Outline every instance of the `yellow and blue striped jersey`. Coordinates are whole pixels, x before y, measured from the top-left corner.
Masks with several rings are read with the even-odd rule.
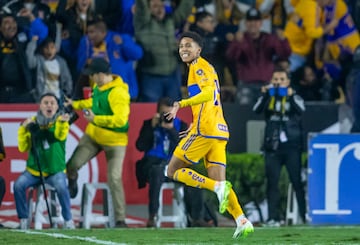
[[[216,138],[228,140],[229,136],[228,126],[224,118],[222,106],[220,99],[220,89],[218,77],[214,67],[203,58],[200,57],[189,64],[188,82],[187,80],[188,87],[189,99],[187,99],[180,101],[181,108],[187,105],[191,105],[193,117],[193,127],[192,131],[197,131],[195,133],[210,138]],[[204,94],[210,93],[206,100],[204,102]]]
[[[321,18],[321,9],[315,0],[300,0],[295,7],[294,12],[290,19],[288,21],[285,27],[284,34],[288,40],[293,53],[305,56],[309,54],[312,48],[313,40],[319,38],[323,35],[323,29],[320,22]]]
[[[348,10],[346,3],[342,0],[336,0],[331,4],[324,6],[324,13],[322,21],[324,25],[328,24],[334,19],[338,19],[338,24],[335,29],[326,35],[326,38],[330,46],[329,49],[333,57],[333,58],[337,59],[341,52],[353,53],[355,49],[360,43],[360,37],[352,18]]]

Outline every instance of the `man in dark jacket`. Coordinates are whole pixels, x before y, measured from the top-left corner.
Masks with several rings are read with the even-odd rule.
[[[31,12],[25,9],[21,12],[21,16],[29,18],[30,22],[30,29],[28,33],[18,30],[18,24],[14,15],[8,14],[4,14],[0,16],[0,88],[1,86],[0,95],[0,103],[20,103],[35,102],[31,93],[33,89],[31,74],[30,70],[26,61],[26,55],[25,53],[26,45],[31,38],[35,35],[39,37],[39,42],[45,39],[48,34],[48,29],[44,23],[39,18],[35,18]]]
[[[301,179],[301,173],[302,133],[301,116],[305,109],[304,101],[290,86],[290,81],[288,73],[284,70],[280,68],[274,70],[270,84],[261,88],[262,94],[252,109],[257,113],[264,113],[266,124],[264,134],[264,139],[263,148],[265,160],[265,170],[267,182],[267,191],[268,211],[269,217],[267,225],[276,227],[280,226],[280,215],[279,211],[280,203],[280,194],[278,186],[282,165],[285,165],[291,182],[296,194],[301,219],[305,223],[305,216],[306,210],[304,189]]]

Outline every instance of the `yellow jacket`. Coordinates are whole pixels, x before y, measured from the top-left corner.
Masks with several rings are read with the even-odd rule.
[[[105,96],[106,101],[103,100],[104,96],[100,94],[101,98],[99,100],[94,96],[98,96],[94,92],[91,98],[83,100],[73,101],[72,105],[75,110],[84,109],[92,109],[95,115],[93,122],[88,124],[85,133],[91,137],[96,142],[101,145],[112,146],[126,146],[128,142],[128,135],[127,130],[130,111],[130,96],[128,90],[128,85],[118,76],[113,76],[115,80],[100,87],[95,87],[93,91],[97,89],[100,93],[104,92],[104,93],[108,92],[107,98]],[[99,101],[102,100],[102,105],[106,104],[101,112],[101,106],[93,104],[93,100]]]
[[[311,51],[313,40],[319,38],[323,35],[323,29],[320,22],[321,18],[321,9],[315,0],[302,0],[298,2],[295,8],[294,13],[290,19],[287,23],[285,29],[284,34],[288,40],[293,53],[304,56],[308,55]]]

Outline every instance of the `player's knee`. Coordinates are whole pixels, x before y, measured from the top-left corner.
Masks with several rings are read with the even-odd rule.
[[[174,173],[170,167],[169,169],[167,165],[166,167],[165,172],[166,177],[167,177],[171,179],[173,179]]]

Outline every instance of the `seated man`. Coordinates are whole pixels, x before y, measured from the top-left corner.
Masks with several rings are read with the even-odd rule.
[[[181,136],[178,132],[184,132],[187,128],[186,123],[177,118],[173,120],[168,120],[163,116],[170,111],[173,103],[171,99],[167,97],[159,99],[157,106],[157,111],[151,119],[145,120],[140,132],[139,136],[136,142],[136,146],[139,151],[145,152],[144,157],[139,161],[137,163],[136,169],[139,188],[145,187],[147,181],[149,184],[149,219],[147,223],[147,227],[154,227],[159,207],[159,198],[161,186],[163,182],[170,181],[164,174],[165,168],[168,162],[168,160],[176,146]],[[185,190],[185,201],[188,200],[191,202],[187,207],[194,205],[198,207],[192,207],[191,214],[194,214],[191,218],[191,226],[210,226],[198,215],[201,214],[203,203],[202,191],[200,189],[188,187],[194,190]],[[191,198],[186,197],[190,194]]]
[[[65,222],[63,227],[67,229],[74,229],[75,227],[71,214],[70,197],[66,182],[65,146],[68,133],[70,128],[69,123],[70,117],[68,113],[63,114],[59,109],[57,97],[51,93],[47,93],[41,96],[39,110],[36,116],[26,119],[20,126],[18,130],[18,147],[20,152],[29,152],[29,156],[27,162],[25,171],[19,176],[14,185],[14,194],[17,213],[20,220],[20,229],[27,229],[29,224],[28,215],[28,208],[26,198],[26,191],[29,187],[33,187],[42,184],[43,181],[55,188],[61,207],[61,211]]]

